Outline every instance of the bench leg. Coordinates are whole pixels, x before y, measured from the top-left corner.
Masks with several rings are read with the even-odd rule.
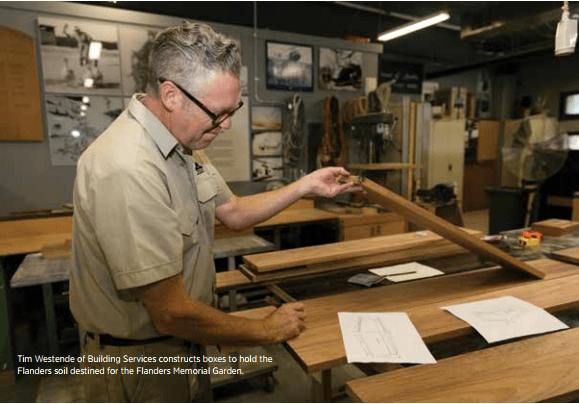
[[[312,386],[312,402],[319,402],[328,403],[332,401],[331,369],[327,369],[322,371],[319,379],[315,376],[311,376]]]

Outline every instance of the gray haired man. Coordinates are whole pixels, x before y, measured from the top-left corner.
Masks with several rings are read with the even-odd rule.
[[[212,307],[215,272],[212,249],[215,216],[231,229],[242,229],[267,219],[303,196],[310,194],[328,197],[357,190],[357,186],[336,182],[336,176],[349,174],[343,168],[331,167],[315,171],[286,187],[265,193],[241,197],[235,196],[212,164],[203,157],[203,151],[220,133],[230,127],[232,116],[242,106],[240,80],[241,57],[238,42],[214,32],[208,25],[184,23],[163,31],[157,37],[149,55],[151,93],[134,95],[128,107],[84,153],[79,160],[74,190],[73,264],[71,272],[70,306],[82,332],[81,353],[86,359],[83,378],[88,401],[145,402],[194,401],[197,384],[186,375],[175,374],[174,367],[195,369],[202,344],[251,346],[278,343],[297,336],[304,328],[305,313],[301,303],[286,304],[262,320],[244,319],[226,314]]]

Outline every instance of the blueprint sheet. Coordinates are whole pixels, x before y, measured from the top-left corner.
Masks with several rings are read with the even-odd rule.
[[[380,363],[437,363],[429,351],[406,313],[356,313],[340,312],[338,315],[347,357],[348,363],[356,362],[367,363],[373,362]]]
[[[524,336],[544,333],[568,328],[568,326],[544,310],[525,301],[511,296],[505,296],[499,298],[443,307],[442,308],[468,323],[474,328],[490,343]]]

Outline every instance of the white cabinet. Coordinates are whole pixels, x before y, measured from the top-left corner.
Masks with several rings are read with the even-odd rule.
[[[462,194],[464,163],[465,120],[457,120],[443,119],[439,120],[430,120],[429,133],[423,138],[421,162],[421,189],[430,189],[438,184],[455,184],[455,192],[459,201],[462,201]]]

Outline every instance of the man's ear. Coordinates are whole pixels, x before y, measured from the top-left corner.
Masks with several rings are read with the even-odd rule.
[[[172,112],[179,106],[182,101],[178,89],[171,83],[167,81],[160,84],[159,87],[159,97],[164,107],[168,112]]]

